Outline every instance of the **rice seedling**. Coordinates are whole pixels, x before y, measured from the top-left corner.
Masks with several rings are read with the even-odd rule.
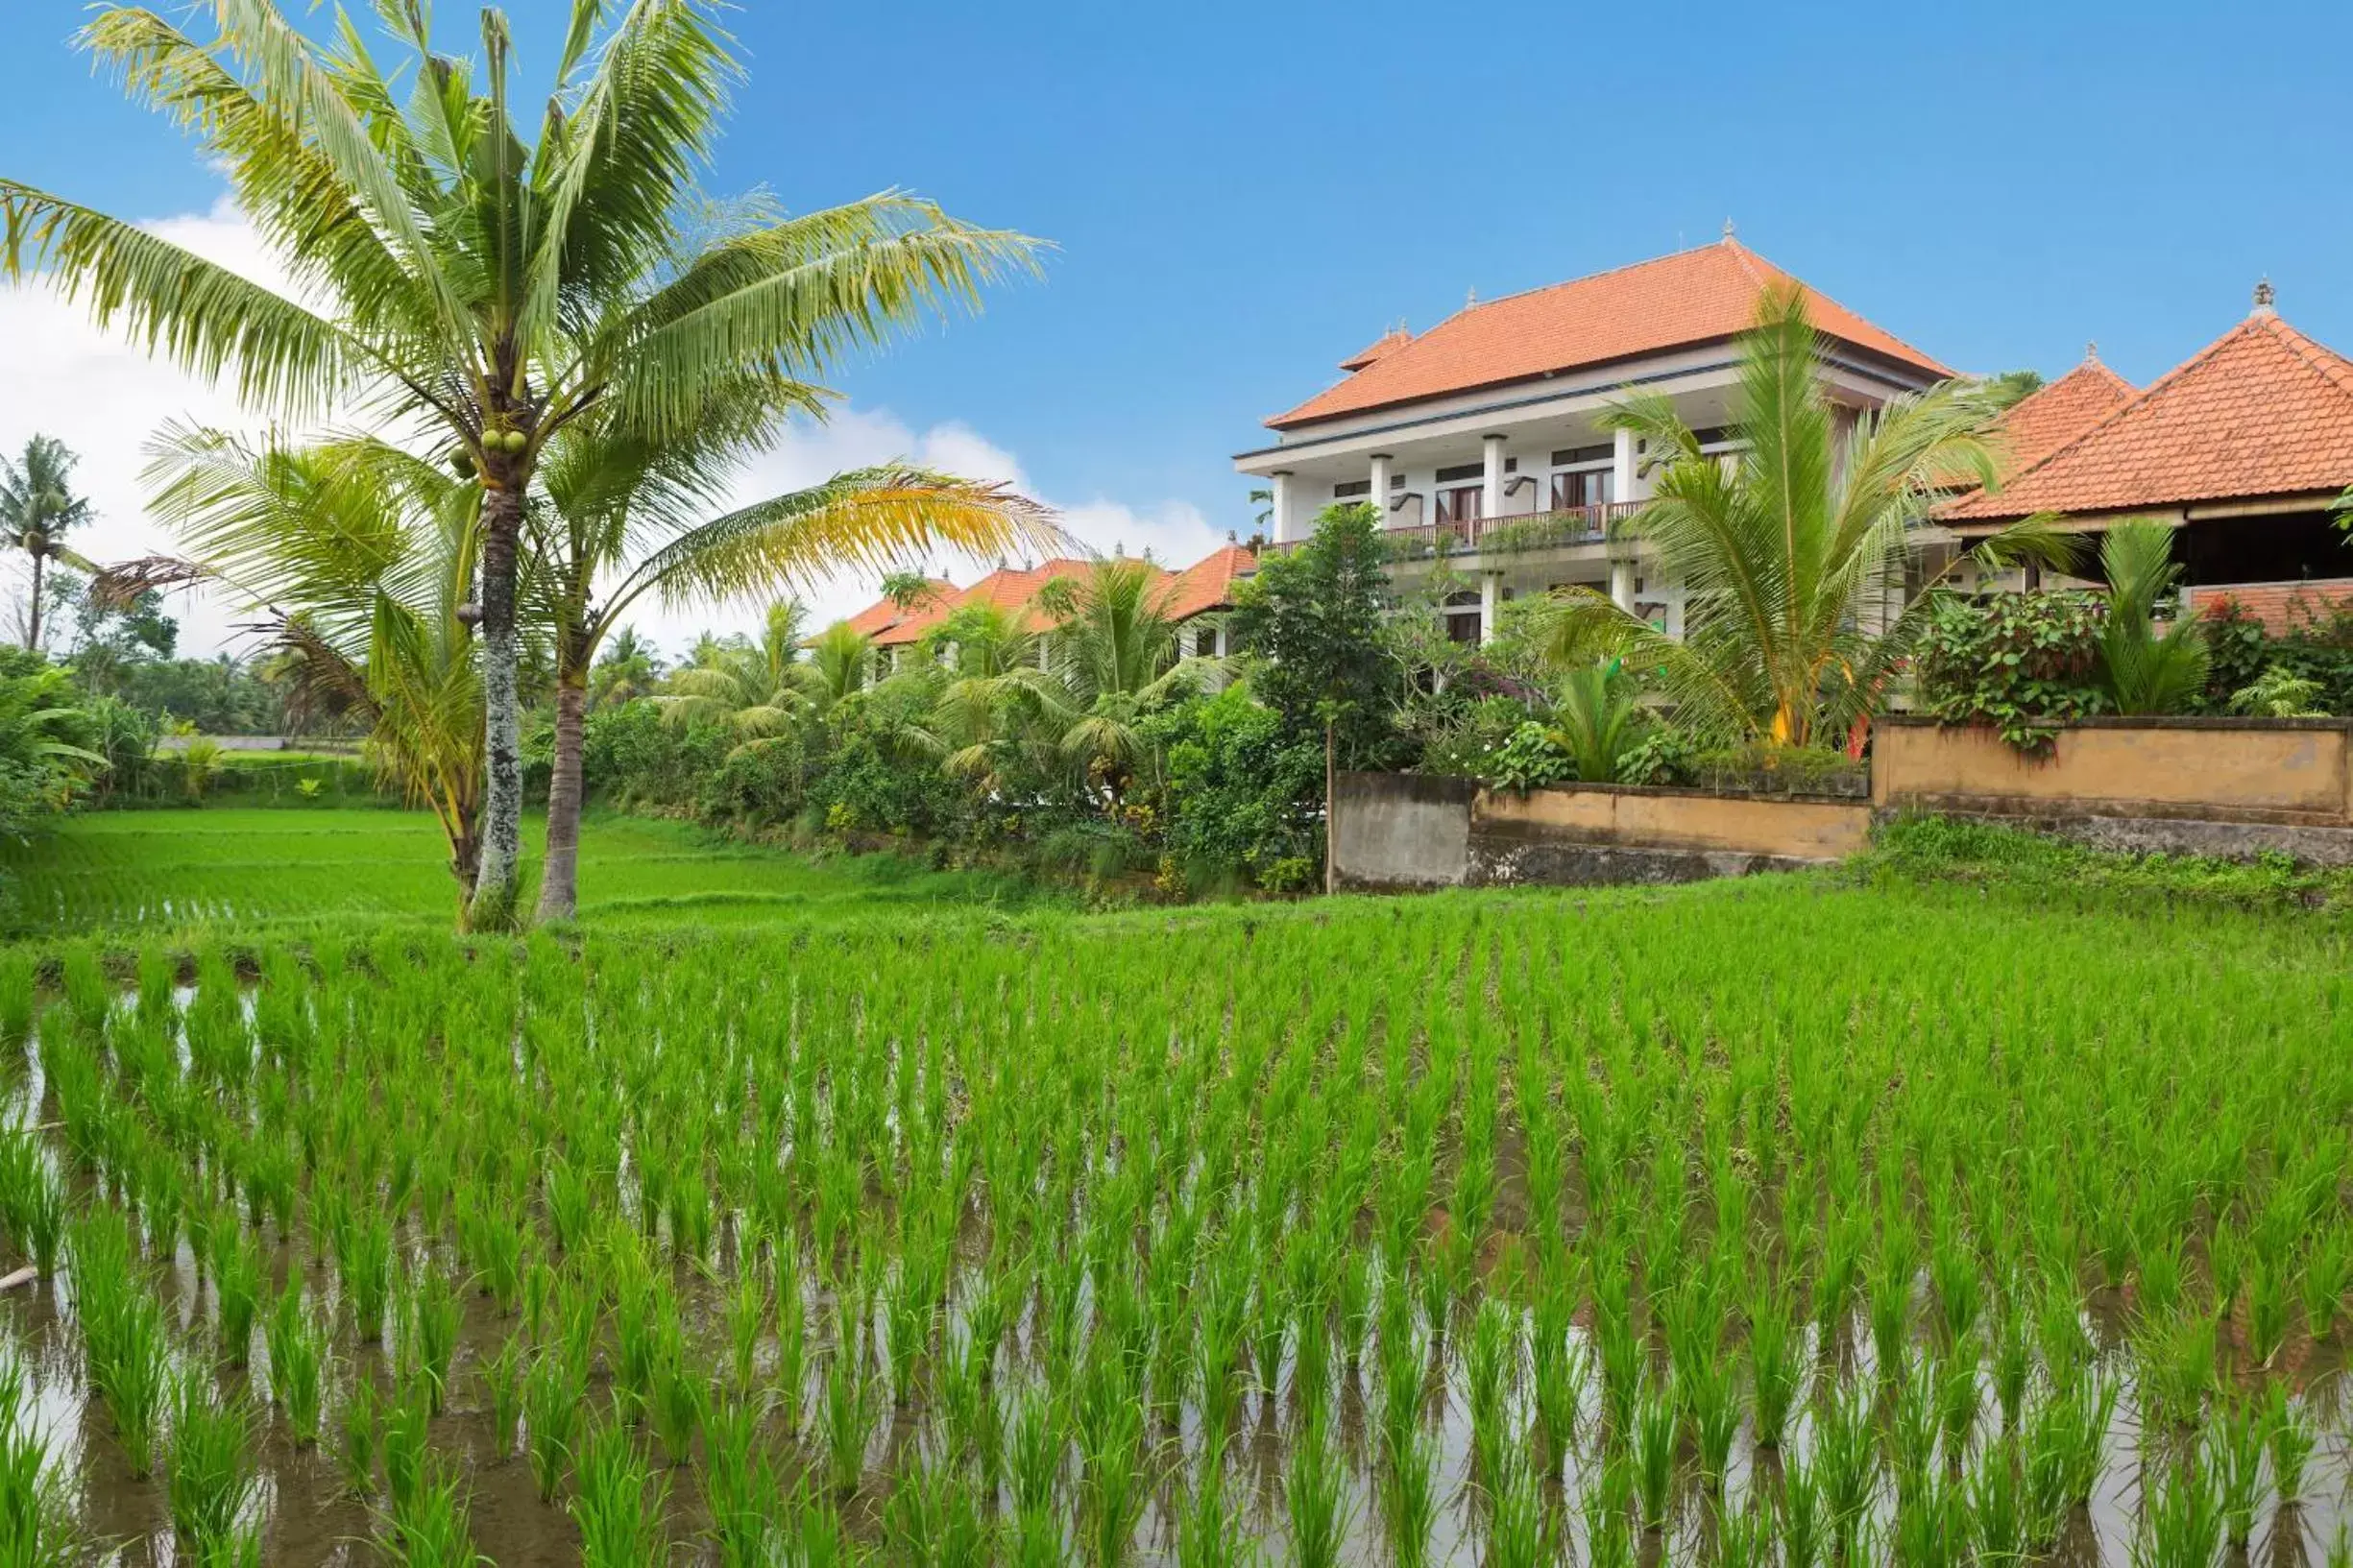
[[[1225,1450],[1222,1440],[1203,1445],[1177,1519],[1176,1552],[1178,1568],[1243,1568],[1256,1559],[1245,1535],[1246,1520],[1230,1500],[1225,1481]]]
[[[2206,1436],[2210,1464],[2216,1480],[2217,1501],[2226,1528],[2228,1545],[2244,1552],[2251,1542],[2257,1509],[2263,1495],[2263,1466],[2267,1434],[2261,1413],[2250,1400],[2235,1397],[2225,1399],[2217,1418],[2209,1425]]]
[[[1486,1563],[1497,1568],[1541,1568],[1557,1560],[1558,1555],[1550,1517],[1546,1509],[1540,1480],[1523,1448],[1513,1450],[1491,1488],[1488,1505]]]
[[[1783,1568],[1814,1568],[1824,1557],[1827,1548],[1825,1508],[1821,1487],[1812,1469],[1801,1460],[1792,1459],[1783,1466],[1778,1496],[1778,1523]]]
[[[346,1491],[354,1496],[370,1496],[375,1489],[378,1440],[378,1397],[373,1385],[364,1376],[354,1378],[338,1411],[338,1462]]]
[[[176,1380],[173,1398],[172,1438],[167,1491],[175,1539],[198,1560],[209,1562],[256,1555],[260,1522],[253,1516],[260,1484],[253,1453],[253,1414],[240,1399],[218,1397],[207,1375],[191,1371]]]
[[[1430,1561],[1440,1505],[1436,1446],[1431,1436],[1416,1428],[1387,1439],[1379,1463],[1377,1493],[1385,1546],[1392,1560],[1401,1568],[1424,1568]]]
[[[2267,1386],[2263,1428],[2271,1461],[2274,1492],[2284,1507],[2302,1501],[2308,1466],[2318,1441],[2300,1403],[2291,1400],[2285,1385],[2274,1381]]]
[[[739,1388],[715,1394],[705,1412],[706,1459],[703,1492],[713,1538],[722,1568],[765,1568],[783,1527],[777,1508],[784,1490],[773,1460],[760,1437],[764,1412],[764,1403]]]
[[[211,1232],[211,1278],[216,1300],[218,1339],[222,1356],[232,1367],[247,1365],[263,1284],[264,1265],[258,1246],[246,1234],[231,1213],[217,1220]]]
[[[2312,1234],[2303,1253],[2300,1291],[2308,1333],[2316,1341],[2327,1338],[2349,1285],[2353,1285],[2353,1225],[2341,1220]]]
[[[576,1361],[561,1346],[544,1346],[537,1352],[523,1382],[522,1395],[526,1452],[541,1501],[553,1502],[571,1459],[581,1421],[588,1382],[585,1361]]]
[[[871,1382],[855,1356],[838,1351],[828,1362],[821,1390],[818,1420],[827,1475],[836,1494],[845,1497],[856,1490],[863,1473],[866,1449],[875,1417],[876,1395]]]
[[[407,1506],[424,1479],[435,1393],[428,1377],[415,1374],[397,1388],[393,1397],[381,1410],[379,1443],[389,1503],[396,1513]]]
[[[526,1373],[526,1356],[521,1333],[507,1335],[497,1353],[479,1362],[479,1376],[488,1409],[493,1459],[505,1460],[515,1453],[522,1417]]]
[[[1337,1568],[1347,1532],[1345,1469],[1332,1446],[1327,1427],[1318,1418],[1295,1439],[1283,1487],[1292,1560],[1302,1568]],[[1117,1560],[1116,1553],[1105,1553],[1104,1560]],[[1110,1544],[1099,1536],[1099,1548]]]
[[[1759,1291],[1749,1306],[1747,1354],[1754,1440],[1760,1449],[1780,1448],[1803,1386],[1805,1356],[1786,1286],[1769,1286]]]
[[[661,1521],[667,1492],[667,1481],[654,1473],[637,1449],[621,1411],[616,1409],[589,1425],[576,1459],[575,1489],[567,1508],[579,1531],[583,1568],[643,1568],[662,1556]]]
[[[1672,1493],[1680,1426],[1677,1407],[1670,1390],[1652,1388],[1637,1406],[1633,1426],[1634,1473],[1640,1508],[1640,1521],[1645,1532],[1658,1532],[1665,1529]]]
[[[2132,1568],[2214,1568],[2222,1548],[2224,1524],[2220,1494],[2196,1446],[2192,1444],[2177,1460],[2158,1465],[2148,1483],[2139,1526],[2129,1543]]]
[[[0,1222],[14,1244],[30,1255],[43,1279],[54,1275],[66,1225],[64,1194],[34,1134],[21,1130],[0,1133]]]
[[[264,1330],[270,1364],[269,1381],[271,1395],[283,1411],[295,1446],[303,1448],[318,1442],[324,1411],[325,1386],[329,1345],[324,1325],[306,1309],[301,1280],[293,1277],[279,1296]]]
[[[0,1364],[0,1560],[26,1568],[61,1568],[79,1559],[81,1543],[61,1472],[50,1462],[48,1446],[33,1422],[24,1369],[15,1361]]]
[[[431,1414],[439,1414],[445,1403],[463,1324],[463,1303],[454,1285],[441,1268],[427,1261],[412,1277],[402,1301],[402,1315],[407,1323],[409,1343],[406,1348],[412,1365],[422,1377]]]
[[[430,1456],[404,1501],[396,1504],[389,1512],[381,1547],[389,1560],[402,1568],[473,1568],[488,1561],[474,1548],[470,1506],[462,1472],[440,1456]]]

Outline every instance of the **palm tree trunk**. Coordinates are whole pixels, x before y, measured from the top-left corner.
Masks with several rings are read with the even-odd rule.
[[[40,633],[41,598],[43,584],[43,553],[36,548],[32,553],[32,574],[31,594],[26,620],[26,651],[38,651]]]
[[[483,540],[480,584],[485,724],[485,784],[479,866],[468,913],[468,928],[479,931],[511,930],[519,921],[522,795],[516,600],[521,497],[512,488],[486,487],[482,503]]]
[[[540,922],[570,919],[575,914],[578,836],[583,789],[582,767],[583,725],[587,695],[584,671],[564,677],[557,687],[554,746],[547,807],[546,842],[537,917]]]

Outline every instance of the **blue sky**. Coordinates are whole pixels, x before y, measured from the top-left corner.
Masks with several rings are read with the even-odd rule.
[[[1860,7],[1292,6],[790,5],[752,0],[731,17],[751,72],[713,177],[719,190],[764,183],[796,208],[902,183],[976,221],[1022,229],[1058,244],[1043,280],[999,291],[983,314],[839,369],[834,382],[880,434],[968,433],[1043,495],[1169,550],[1249,520],[1229,454],[1262,441],[1258,421],[1334,377],[1333,362],[1400,317],[1419,330],[1461,304],[1712,239],[1729,214],[1746,243],[1816,286],[1958,368],[2066,370],[2087,340],[2136,381],[2174,365],[2244,313],[2258,275],[2273,277],[2284,315],[2324,341],[2353,351],[2353,135],[2332,64],[2353,55],[2353,7],[2079,5]],[[170,127],[128,106],[62,42],[82,13],[78,0],[9,0],[0,28],[0,170],[141,220],[206,212],[218,189]],[[525,0],[510,10],[544,57],[562,7]],[[453,42],[473,10],[442,6]],[[0,447],[22,440],[0,401]]]

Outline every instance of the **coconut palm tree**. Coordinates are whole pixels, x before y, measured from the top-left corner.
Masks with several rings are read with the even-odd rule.
[[[480,648],[468,615],[480,550],[479,491],[440,469],[367,436],[294,447],[176,423],[162,428],[149,445],[149,510],[190,546],[187,556],[151,558],[108,568],[100,590],[119,600],[155,589],[206,581],[227,589],[256,617],[250,627],[269,640],[295,716],[351,716],[366,726],[369,754],[412,802],[429,808],[446,835],[463,916],[483,851],[479,817],[485,781]]]
[[[623,625],[616,631],[592,668],[589,695],[590,709],[610,703],[622,703],[648,694],[663,676],[663,663],[652,643],[630,626]]]
[[[873,639],[845,621],[837,621],[809,640],[810,693],[819,718],[857,691],[864,688],[875,663]]]
[[[20,462],[0,457],[0,526],[31,561],[31,584],[21,619],[24,648],[37,652],[41,646],[45,562],[56,559],[84,571],[95,570],[90,563],[61,543],[65,532],[88,520],[93,514],[89,501],[71,493],[69,478],[77,458],[60,440],[36,434],[28,440]]]
[[[1621,537],[1646,541],[1661,556],[1661,574],[1686,585],[1685,635],[1676,640],[1591,589],[1560,590],[1540,613],[1541,634],[1553,657],[1574,667],[1603,652],[1656,675],[1682,724],[1715,737],[1800,746],[1846,734],[1872,711],[1918,640],[1942,575],[1906,594],[1904,575],[1914,530],[1956,473],[1995,482],[1991,403],[1981,387],[1952,380],[1861,414],[1843,437],[1825,391],[1822,352],[1798,288],[1774,286],[1760,298],[1757,326],[1741,337],[1734,421],[1746,446],[1731,463],[1706,453],[1663,395],[1631,394],[1601,422],[1645,440],[1658,474],[1653,498],[1621,525]],[[2064,565],[2068,545],[2044,518],[2032,518],[1981,543],[1966,557],[1989,568],[2029,559]]]
[[[872,569],[940,543],[974,554],[992,553],[1052,538],[1043,509],[998,484],[968,481],[900,464],[861,469],[744,506],[722,507],[724,490],[766,439],[771,406],[767,388],[744,379],[728,398],[711,394],[707,420],[666,440],[649,439],[595,408],[552,438],[542,459],[543,493],[526,514],[525,539],[547,600],[526,608],[551,629],[555,661],[555,731],[539,919],[570,918],[575,909],[583,726],[593,667],[605,637],[648,594],[668,608],[726,604],[758,592],[812,587],[837,571]],[[694,688],[734,679],[730,671],[686,671],[684,688],[673,683],[672,712],[691,718],[725,697]],[[779,647],[774,680],[788,678],[798,634]],[[739,705],[745,712],[764,706],[756,698]]]
[[[689,663],[669,675],[667,691],[653,698],[667,721],[681,725],[700,722],[724,724],[750,742],[783,734],[806,706],[807,700],[796,660],[807,618],[806,608],[796,600],[782,600],[769,605],[758,642],[705,638]]]
[[[810,372],[843,348],[881,340],[939,305],[975,302],[984,281],[1034,262],[1034,241],[974,228],[896,191],[797,216],[763,209],[696,235],[692,174],[708,161],[738,67],[710,0],[634,0],[615,17],[609,0],[571,0],[549,94],[535,125],[520,124],[510,94],[513,38],[502,11],[482,12],[478,60],[438,51],[423,0],[387,0],[376,8],[402,62],[385,72],[348,22],[327,44],[307,37],[275,0],[210,0],[202,37],[151,10],[110,5],[84,29],[81,42],[143,100],[193,133],[288,276],[282,296],[124,221],[24,182],[0,178],[0,263],[12,277],[43,272],[97,318],[207,379],[230,375],[246,400],[292,420],[360,403],[399,430],[449,444],[478,492],[486,776],[482,856],[471,918],[481,929],[511,927],[518,914],[521,805],[518,587],[523,520],[547,442],[593,408],[652,441],[693,429],[712,396],[735,398],[746,381],[767,388],[775,415],[823,406]]]
[[[1130,770],[1145,751],[1134,725],[1156,703],[1225,667],[1222,659],[1180,658],[1178,627],[1168,615],[1168,579],[1147,562],[1114,556],[1094,562],[1083,578],[1052,582],[1039,594],[1040,605],[1055,617],[1047,663],[1063,678],[1074,717],[1060,739],[1064,751],[1096,780],[1108,781]]]

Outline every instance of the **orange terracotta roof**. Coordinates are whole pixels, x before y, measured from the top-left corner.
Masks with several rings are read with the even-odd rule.
[[[1034,604],[1040,591],[1055,579],[1084,577],[1094,564],[1081,558],[1060,557],[1025,567],[999,567],[962,591],[944,583],[935,585],[939,591],[905,615],[885,599],[851,616],[851,623],[871,635],[877,647],[912,645],[958,609],[979,603],[1022,613],[1026,631],[1044,631],[1053,623]],[[1179,574],[1152,566],[1152,573],[1163,583],[1164,614],[1179,620],[1229,603],[1232,581],[1255,571],[1255,557],[1244,546],[1227,544]]]
[[[869,637],[877,637],[903,621],[929,614],[940,604],[953,598],[958,591],[953,583],[939,579],[928,579],[928,591],[904,608],[891,598],[885,597],[846,619],[852,630]]]
[[[1412,342],[1412,334],[1400,326],[1385,333],[1371,344],[1339,363],[1339,368],[1346,372],[1360,371],[1384,355]]]
[[[1789,276],[1730,237],[1717,243],[1537,290],[1468,306],[1418,337],[1378,351],[1348,378],[1266,422],[1276,429],[1731,337],[1753,325],[1759,292]],[[1814,326],[1825,334],[1939,378],[1951,374],[1945,366],[1802,283]]]
[[[1999,422],[2006,444],[2005,466],[2010,473],[2021,471],[2071,441],[2133,398],[2138,389],[2090,353],[2083,362],[2065,375],[2042,387],[2005,411]]]
[[[1246,546],[1228,543],[1172,579],[1160,609],[1169,619],[1180,621],[1210,610],[1231,607],[1234,582],[1256,573],[1256,556]]]
[[[2288,325],[2268,307],[2260,307],[2199,353],[2070,440],[2018,471],[2000,491],[1964,497],[1946,511],[1946,520],[1961,524],[2000,521],[2042,512],[2099,516],[2198,501],[2339,493],[2353,479],[2353,364]]]

